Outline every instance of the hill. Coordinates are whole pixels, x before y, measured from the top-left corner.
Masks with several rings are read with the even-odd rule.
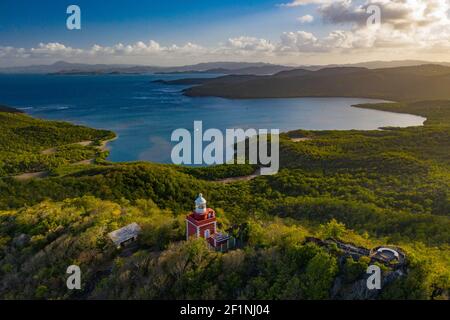
[[[450,108],[448,101],[437,101],[408,104],[390,104],[357,106],[403,112],[413,112],[428,117],[425,126],[401,129],[388,128],[382,131],[297,131],[281,135],[280,172],[274,176],[262,176],[250,181],[227,185],[210,182],[230,176],[249,175],[255,170],[247,166],[231,165],[203,168],[189,168],[138,162],[122,164],[104,162],[80,167],[68,165],[70,161],[57,162],[51,167],[52,177],[21,182],[10,178],[0,179],[0,206],[5,209],[37,204],[46,199],[62,200],[88,194],[104,199],[117,201],[123,198],[133,201],[142,198],[150,198],[160,206],[179,212],[189,209],[195,193],[201,190],[217,205],[232,213],[236,222],[253,214],[292,216],[321,224],[334,217],[360,232],[367,231],[374,235],[421,241],[430,244],[440,244],[450,242],[447,224],[450,210],[449,138]],[[29,151],[28,156],[39,157],[43,146]],[[308,141],[298,143],[291,139],[299,137],[310,137]],[[40,136],[36,131],[47,132],[45,128],[36,127],[34,136]],[[10,166],[7,173],[22,166]],[[11,139],[6,137],[4,144]]]
[[[435,65],[423,65],[419,66],[381,69],[370,69],[354,67],[334,68],[327,68],[316,71],[301,69],[280,72],[271,76],[262,76],[249,78],[241,76],[221,77],[205,81],[201,85],[186,89],[185,94],[189,96],[215,96],[227,98],[280,98],[303,97],[360,97],[400,101],[431,100],[450,99],[450,67]]]
[[[280,135],[280,172],[273,176],[261,176],[251,180],[225,184],[215,181],[224,177],[251,174],[253,167],[231,165],[203,168],[192,168],[143,162],[129,163],[113,163],[101,161],[94,165],[72,166],[69,161],[53,162],[50,177],[20,181],[4,175],[0,180],[0,242],[0,297],[4,299],[70,299],[81,298],[194,299],[198,298],[225,299],[360,299],[367,298],[363,286],[367,258],[352,259],[337,247],[326,248],[306,241],[311,236],[324,240],[330,238],[368,248],[384,245],[398,246],[404,250],[408,259],[406,272],[389,283],[373,298],[394,299],[448,299],[450,276],[449,250],[450,236],[450,100],[407,103],[388,103],[355,107],[419,114],[428,118],[423,127],[394,128],[372,131],[295,131]],[[39,155],[48,148],[57,148],[80,139],[105,139],[112,133],[57,122],[34,119],[25,115],[2,113],[0,143],[12,153],[25,149],[25,159]],[[241,249],[224,253],[210,252],[201,241],[184,241],[185,229],[183,217],[192,209],[192,202],[198,192],[203,192],[211,207],[217,210],[221,230],[228,231],[240,239]],[[115,250],[106,237],[107,233],[131,222],[138,222],[144,230],[137,245],[124,252]],[[75,263],[81,266],[84,280],[82,292],[66,291],[64,277],[66,266]],[[386,280],[393,276],[390,267],[382,269]],[[9,170],[20,170],[20,160]]]
[[[67,163],[85,160],[99,156],[95,147],[83,146],[76,143],[86,141],[101,141],[113,138],[115,135],[111,131],[100,130],[70,124],[65,122],[47,121],[33,118],[29,116],[16,111],[9,107],[2,107],[8,112],[0,112],[0,176],[6,176],[46,171]]]
[[[366,256],[354,259],[335,246],[323,247],[307,241],[307,237],[314,236],[324,239],[331,236],[337,241],[344,239],[360,246],[376,247],[380,242],[365,239],[335,221],[323,225],[316,230],[303,227],[297,223],[279,220],[265,221],[251,219],[237,231],[236,235],[246,247],[223,253],[210,251],[202,240],[184,241],[184,217],[159,208],[150,200],[138,200],[133,205],[124,201],[116,203],[85,196],[56,203],[47,201],[35,206],[15,211],[0,212],[0,274],[2,281],[0,288],[0,298],[5,299],[327,299],[408,298],[412,299],[445,298],[445,292],[438,291],[446,285],[442,268],[446,266],[439,250],[435,248],[417,248],[404,244],[409,260],[407,271],[380,264],[383,274],[383,290],[371,291],[365,289],[365,272],[370,261]],[[138,222],[142,229],[138,242],[124,251],[117,250],[108,239],[108,232],[132,222]],[[66,267],[73,264],[79,265],[83,274],[81,291],[67,289],[65,281]],[[227,228],[226,215],[220,214],[220,227]],[[433,265],[425,263],[433,259]]]

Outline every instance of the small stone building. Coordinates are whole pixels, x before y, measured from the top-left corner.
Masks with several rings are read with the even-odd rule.
[[[116,246],[118,249],[129,243],[136,241],[141,230],[140,226],[136,223],[132,223],[124,227],[114,231],[108,234],[109,237]]]

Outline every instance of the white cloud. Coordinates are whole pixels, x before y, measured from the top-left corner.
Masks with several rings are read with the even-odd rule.
[[[0,57],[3,58],[19,57],[24,58],[28,55],[26,55],[26,50],[23,48],[17,48],[9,46],[0,46]]]
[[[164,45],[153,40],[136,42],[131,44],[119,43],[107,46],[96,44],[88,48],[75,48],[59,42],[42,43],[32,48],[17,48],[9,46],[0,46],[1,65],[16,64],[29,64],[59,60],[108,63],[113,62],[169,65],[222,60],[243,60],[254,61],[259,60],[280,63],[295,61],[300,57],[312,57],[316,59],[341,56],[350,60],[354,55],[366,60],[370,57],[377,59],[397,57],[397,59],[418,58],[427,55],[434,55],[443,60],[450,60],[450,0],[367,0],[361,5],[361,1],[347,0],[326,1],[322,0],[304,0],[291,2],[290,6],[317,3],[317,16],[305,15],[297,19],[302,23],[308,23],[321,18],[327,23],[336,27],[327,34],[302,30],[294,30],[283,32],[278,40],[272,40],[244,35],[232,38],[207,48],[194,43]],[[379,5],[381,9],[381,25],[369,28],[366,24],[367,15],[366,10],[367,5]]]
[[[121,43],[116,44],[112,46],[107,46],[95,45],[90,48],[85,52],[92,55],[101,54],[106,54],[120,56],[148,56],[166,54],[191,54],[200,53],[204,51],[203,47],[193,43],[189,42],[181,46],[174,44],[168,46],[164,46],[153,40],[147,42],[139,41],[133,44],[129,44],[125,45]]]
[[[397,29],[407,29],[414,28],[418,31],[431,25],[442,24],[448,24],[449,20],[450,1],[446,0],[368,0],[362,5],[357,4],[351,0],[339,0],[334,2],[320,5],[318,11],[325,22],[338,24],[341,23],[354,23],[360,25],[364,25],[370,15],[367,11],[368,6],[376,6],[380,8],[381,12],[382,23],[391,25]]]
[[[38,47],[36,48],[31,48],[29,53],[32,55],[50,55],[48,56],[55,55],[68,56],[82,53],[83,50],[79,49],[75,49],[73,48],[60,43],[54,42],[52,43],[40,43]]]
[[[320,40],[311,33],[303,31],[298,31],[294,32],[286,32],[281,35],[281,41],[279,45],[279,51],[284,52],[314,52],[323,51],[325,48],[321,45]]]
[[[361,6],[353,6],[352,1],[350,0],[342,0],[322,5],[317,9],[322,18],[325,23],[337,24],[344,23],[356,23],[361,25],[365,23],[370,15],[366,11],[365,7]]]
[[[314,21],[314,17],[311,15],[305,15],[303,16],[302,16],[297,19],[300,23],[304,24],[311,23]]]
[[[450,39],[450,0],[367,0],[361,5],[361,1],[349,0],[337,0],[333,1],[323,0],[295,0],[282,6],[293,7],[309,4],[316,4],[318,13],[325,23],[348,26],[346,30],[337,29],[330,32],[327,36],[320,38],[311,35],[305,39],[301,32],[287,33],[282,36],[284,43],[288,37],[291,44],[285,47],[308,51],[314,50],[321,51],[358,51],[365,50],[375,52],[390,48],[401,48],[415,52],[439,50],[443,52],[450,49],[449,43]],[[367,12],[367,8],[372,5],[379,6],[381,13],[381,25],[374,28],[367,26],[367,21],[371,14]],[[313,36],[315,40],[311,40]]]
[[[240,36],[242,37],[232,38],[228,39],[226,46],[227,48],[240,51],[250,51],[269,52],[274,50],[275,46],[269,41],[265,39],[258,38],[245,36]]]
[[[40,43],[37,47],[28,48],[0,47],[0,58],[2,58],[1,66],[7,66],[12,63],[21,65],[39,63],[50,63],[57,60],[78,61],[89,63],[109,63],[113,62],[134,63],[141,63],[148,64],[150,60],[159,63],[165,61],[181,61],[186,58],[196,56],[200,57],[209,51],[199,45],[189,42],[183,45],[172,44],[168,46],[164,46],[153,40],[146,42],[140,41],[130,44],[119,43],[109,46],[104,46],[99,44],[95,44],[88,48],[74,48],[58,42],[46,43]]]

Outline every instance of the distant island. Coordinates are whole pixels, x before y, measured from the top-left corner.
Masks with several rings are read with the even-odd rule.
[[[12,107],[1,105],[0,106],[0,112],[13,113],[22,113],[24,112],[20,110]]]
[[[88,75],[129,74],[166,74],[189,73],[207,73],[230,74],[248,74],[265,75],[272,74],[283,71],[292,69],[295,67],[257,62],[211,62],[180,66],[156,66],[138,65],[116,64],[95,64],[73,63],[63,61],[59,61],[49,65],[37,65],[8,67],[0,68],[0,74],[38,74],[61,75]]]
[[[56,76],[61,75],[115,75],[134,74],[142,74],[141,72],[127,71],[105,71],[107,70],[101,71],[89,71],[73,70],[69,70],[67,71],[61,71],[53,73],[49,73],[48,75]]]
[[[450,99],[450,67],[439,65],[423,65],[417,66],[376,69],[371,69],[356,67],[346,67],[326,68],[315,71],[304,69],[296,69],[282,72],[269,76],[248,76],[232,75],[209,79],[191,79],[177,80],[166,83],[179,84],[200,84],[184,91],[185,95],[193,97],[212,96],[236,99],[265,98],[323,97],[359,97],[400,101],[433,100]]]
[[[132,74],[202,74],[206,73],[211,74],[240,75],[272,75],[277,73],[301,68],[310,71],[316,71],[326,68],[351,67],[372,69],[389,68],[394,68],[423,65],[428,64],[436,64],[444,66],[450,66],[449,62],[432,62],[416,60],[399,60],[397,61],[372,61],[349,64],[311,65],[303,65],[293,66],[274,64],[259,62],[210,62],[178,66],[162,66],[142,65],[120,64],[95,64],[77,63],[62,61],[58,61],[51,64],[5,67],[0,68],[0,74],[38,74],[61,75],[99,75]]]

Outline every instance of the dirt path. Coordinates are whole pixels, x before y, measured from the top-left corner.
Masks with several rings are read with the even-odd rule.
[[[41,154],[46,155],[52,154],[56,152],[57,151],[57,147],[54,147],[41,151]],[[74,145],[87,146],[91,144],[93,142],[89,140],[85,140],[87,141],[76,142],[78,143],[67,144],[70,145]]]
[[[219,180],[214,181],[216,182],[226,184],[241,181],[249,181],[261,175],[261,170],[258,168],[252,175],[236,177],[232,177]]]
[[[24,173],[20,175],[14,176],[14,178],[20,181],[23,181],[28,180],[34,178],[44,178],[48,176],[50,174],[46,171],[40,171],[42,172]]]
[[[35,178],[44,178],[49,176],[49,172],[46,171],[34,172],[25,173],[12,177],[20,181],[24,181]],[[102,152],[108,150],[107,144],[111,141],[115,140],[117,137],[107,140],[102,141],[100,146],[97,148]],[[87,165],[94,164],[95,159],[88,159],[76,162],[70,164],[72,165]],[[49,155],[57,152],[57,147],[54,147],[41,151],[41,154],[45,155]],[[87,140],[68,145],[74,145],[87,146],[91,145],[93,141]]]
[[[312,138],[304,137],[302,138],[291,138],[291,141],[296,142],[301,142],[314,140]]]
[[[69,164],[74,166],[77,165],[89,165],[94,164],[95,160],[93,159],[88,159],[84,160],[76,162]]]
[[[102,141],[100,146],[97,148],[102,152],[109,150],[108,146],[106,145],[110,142],[116,139],[117,138],[115,138],[111,139]],[[88,159],[77,162],[71,163],[71,165],[91,165],[95,163],[95,159]]]
[[[54,154],[56,152],[56,148],[52,147],[54,148],[51,148],[41,151],[42,156],[43,155],[47,155]]]
[[[82,146],[87,146],[91,144],[93,142],[90,140],[85,140],[87,141],[83,141],[76,143],[74,143]]]

